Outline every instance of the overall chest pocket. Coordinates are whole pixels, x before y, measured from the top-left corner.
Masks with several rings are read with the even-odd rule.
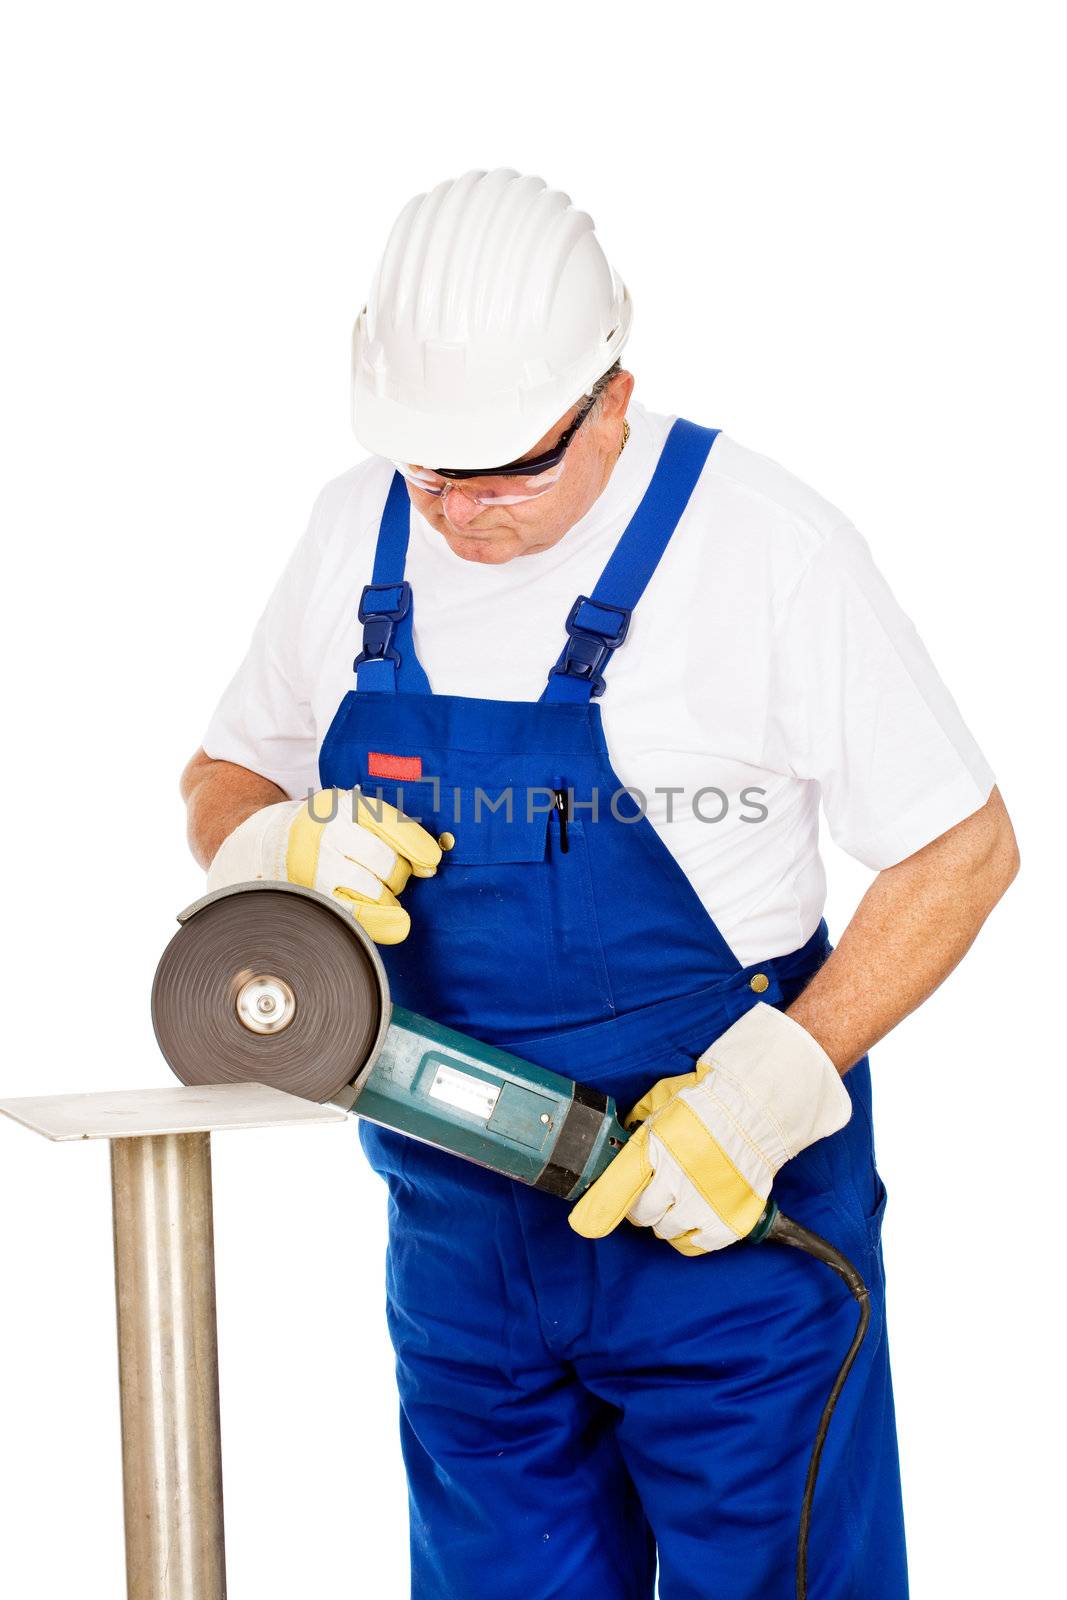
[[[398,981],[397,1000],[442,1021],[488,1039],[597,1021],[614,1011],[597,911],[590,843],[583,822],[569,818],[568,790],[574,777],[545,754],[470,757],[453,751],[439,757],[425,752],[419,778],[391,782],[377,776],[370,759],[360,785],[368,799],[379,794],[447,843],[435,878],[410,882],[403,895],[412,917],[412,932],[405,944],[388,954],[387,963]]]
[[[429,751],[420,758],[418,773],[396,778],[382,776],[389,760],[369,752],[359,786],[368,799],[385,798],[446,843],[447,867],[544,863],[549,850],[549,830],[559,811],[557,795],[543,758],[481,755],[464,760]]]

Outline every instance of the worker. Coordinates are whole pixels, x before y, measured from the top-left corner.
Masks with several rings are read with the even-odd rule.
[[[808,1558],[823,1597],[901,1600],[908,1588],[879,1248],[885,1191],[875,1165],[867,1050],[928,996],[960,960],[1017,869],[1015,837],[991,772],[918,638],[846,517],[783,469],[721,432],[639,406],[622,360],[632,305],[586,214],[535,176],[477,170],[413,198],[399,214],[353,336],[354,432],[371,456],[327,485],[183,780],[192,845],[211,886],[283,878],[335,897],[378,943],[397,1003],[613,1095],[632,1115],[633,1138],[576,1206],[363,1121],[361,1143],[390,1188],[387,1314],[395,1347],[410,1508],[413,1600],[650,1600],[657,1579],[662,1600],[781,1600],[793,1594],[794,1541],[812,1435],[853,1327],[855,1307],[837,1280],[792,1251],[742,1245],[769,1195],[855,1260],[872,1289],[872,1329],[838,1406],[822,1463]],[[876,874],[834,951],[827,940],[819,808],[835,841]],[[686,317],[695,356],[718,314],[711,296]]]

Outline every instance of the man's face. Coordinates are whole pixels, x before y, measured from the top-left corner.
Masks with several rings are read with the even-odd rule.
[[[567,448],[562,478],[539,497],[516,505],[482,505],[473,497],[481,490],[501,486],[491,478],[460,480],[440,495],[429,494],[409,481],[408,488],[413,505],[459,558],[480,563],[497,564],[550,548],[588,511],[605,486],[620,451],[625,414],[633,386],[632,374],[621,372],[612,381]],[[530,448],[523,460],[551,450],[579,412],[576,405]]]

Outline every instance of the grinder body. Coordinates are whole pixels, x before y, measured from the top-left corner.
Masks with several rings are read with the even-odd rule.
[[[179,915],[180,928],[158,963],[151,1004],[157,1040],[174,1073],[186,1084],[255,1080],[308,1098],[335,1103],[359,1115],[565,1199],[576,1199],[600,1176],[627,1138],[611,1097],[391,1004],[387,977],[375,947],[341,905],[318,893],[286,884],[258,881],[209,894]]]
[[[351,1108],[356,1114],[493,1169],[516,1180],[568,1199],[576,1199],[600,1176],[626,1139],[612,1098],[396,1006],[374,1062],[353,1093]]]

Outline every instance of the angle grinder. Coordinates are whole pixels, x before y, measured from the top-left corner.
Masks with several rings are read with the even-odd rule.
[[[601,1174],[629,1137],[611,1097],[391,1004],[387,975],[373,943],[340,903],[313,891],[278,881],[257,881],[224,888],[201,898],[178,915],[180,927],[160,959],[152,988],[152,1015],[157,1041],[174,1074],[187,1086],[254,1081],[344,1109],[567,1200],[577,1200]],[[861,1308],[856,1333],[821,1415],[808,1470],[797,1542],[796,1595],[803,1600],[807,1590],[807,1545],[816,1476],[833,1409],[864,1338],[870,1317],[869,1293],[858,1271],[832,1244],[786,1217],[771,1200],[747,1240],[769,1239],[801,1250],[827,1264],[847,1285]]]
[[[200,899],[179,915],[180,928],[160,959],[153,986],[152,1011],[157,1041],[171,1068],[184,1084],[258,1081],[314,1101],[329,1102],[565,1199],[575,1200],[596,1180],[628,1137],[610,1097],[391,1004],[388,980],[375,946],[338,901],[286,883],[259,881],[223,889]]]

